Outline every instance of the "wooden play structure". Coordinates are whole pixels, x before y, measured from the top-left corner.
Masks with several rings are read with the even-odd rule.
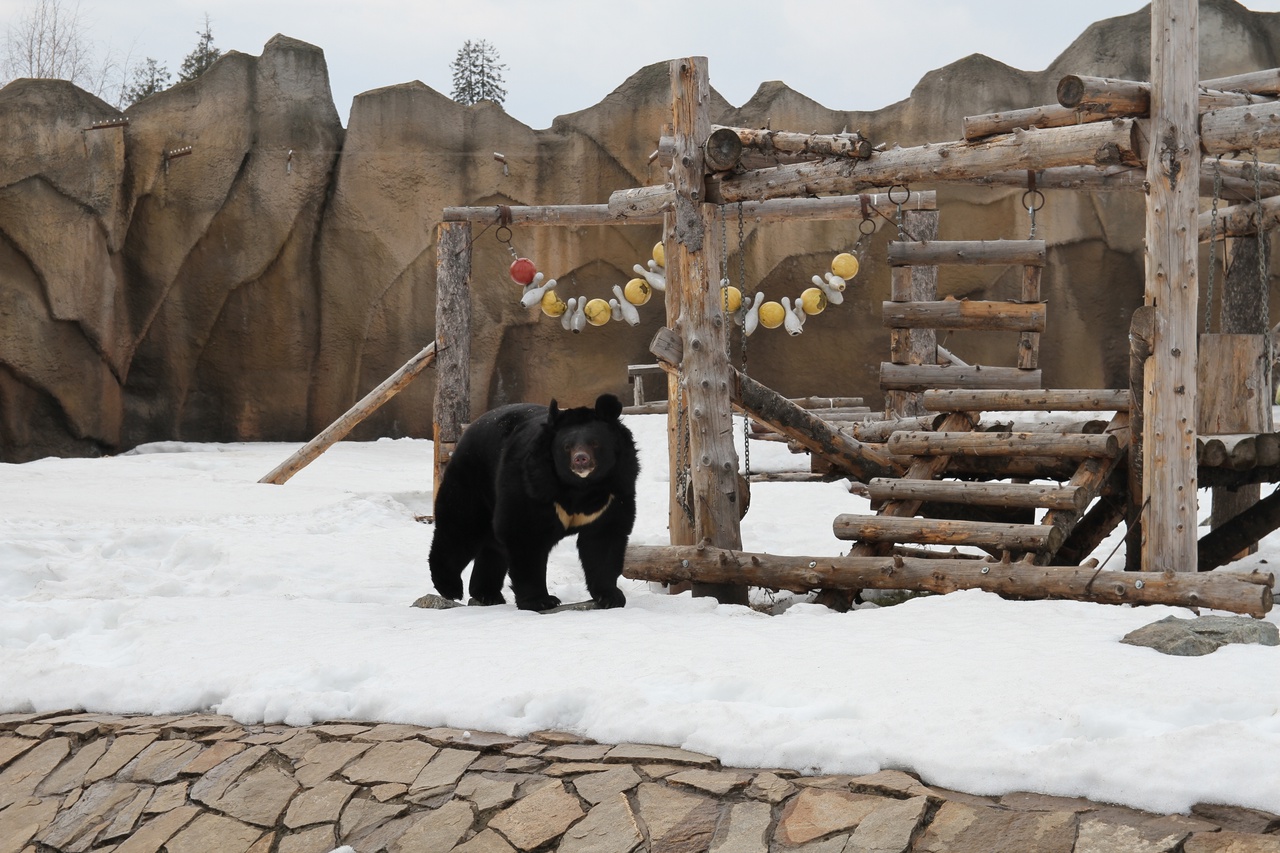
[[[1060,104],[967,118],[958,141],[877,151],[860,133],[817,135],[712,126],[707,62],[699,56],[671,61],[672,122],[657,147],[670,181],[614,193],[606,205],[511,206],[500,211],[504,227],[663,224],[666,322],[650,348],[668,375],[671,546],[630,548],[626,576],[694,586],[695,592],[743,603],[747,585],[821,593],[817,600],[844,609],[863,588],[945,590],[980,588],[1015,597],[1203,606],[1262,616],[1271,608],[1274,576],[1261,573],[1197,573],[1223,564],[1280,525],[1280,492],[1260,501],[1257,483],[1280,482],[1280,435],[1272,431],[1266,250],[1259,236],[1253,273],[1224,282],[1222,333],[1198,335],[1198,243],[1263,234],[1280,220],[1280,168],[1257,161],[1257,150],[1280,147],[1280,69],[1198,82],[1197,0],[1154,0],[1151,82],[1067,76],[1058,88]],[[892,343],[879,375],[886,402],[884,418],[857,424],[831,421],[767,388],[730,364],[720,282],[725,249],[713,236],[731,214],[757,221],[865,218],[871,208],[898,221],[900,237],[888,245],[892,297],[880,307]],[[940,241],[935,187],[950,183],[1025,186],[1024,206],[1034,211],[1041,188],[1146,192],[1147,290],[1130,332],[1131,388],[1044,390],[1038,352],[1049,309],[1039,291],[1047,244],[1033,235],[1028,240]],[[740,476],[731,418],[734,409],[866,487],[876,515],[837,514],[832,529],[852,546],[846,557],[742,553]],[[437,234],[436,479],[469,419],[471,226],[494,224],[494,207],[446,208]],[[937,270],[941,265],[1001,264],[1020,271],[1018,293],[992,300],[938,299]],[[958,328],[1007,334],[1014,367],[973,365],[938,344],[936,332]],[[1127,525],[1128,571],[1107,570],[1088,557],[1119,524]],[[1215,488],[1214,528],[1198,537],[1197,488]],[[1251,153],[1254,162],[1223,162],[1222,154]],[[1199,214],[1201,196],[1213,196],[1213,211]],[[1021,422],[1027,412],[1062,414]]]

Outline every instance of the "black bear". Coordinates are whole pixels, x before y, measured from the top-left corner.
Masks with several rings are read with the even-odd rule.
[[[549,406],[515,403],[485,413],[466,428],[447,464],[435,501],[435,529],[429,557],[431,578],[439,594],[454,600],[462,598],[462,571],[474,560],[468,592],[476,604],[504,604],[502,588],[508,574],[520,610],[545,610],[559,605],[559,599],[548,593],[546,582],[548,554],[554,545],[569,534],[577,534],[577,548],[591,598],[601,608],[623,607],[626,598],[616,585],[622,571],[626,546],[635,521],[638,456],[632,435],[619,419],[623,407],[616,396],[608,394],[598,397],[594,407],[559,409],[554,399]]]

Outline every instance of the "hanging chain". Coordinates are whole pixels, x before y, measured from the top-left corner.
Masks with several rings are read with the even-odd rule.
[[[1214,163],[1214,176],[1210,226],[1207,291],[1205,307],[1204,330],[1206,334],[1211,333],[1211,322],[1215,280],[1217,223],[1219,214],[1219,204],[1222,182],[1220,168],[1221,154]]]
[[[895,221],[899,241],[906,241],[910,239],[910,235],[906,231],[904,225],[904,220],[903,205],[910,199],[910,193],[909,188],[905,185],[900,185],[905,194],[901,200],[894,199],[894,190],[898,186],[890,187],[888,194],[889,201],[895,205],[896,209]]]
[[[746,275],[744,229],[744,209],[743,202],[739,201],[737,205],[737,237],[739,268],[738,273],[739,288],[742,294],[744,307],[748,297]],[[744,413],[743,418],[743,442],[744,476],[749,479],[751,473],[750,460],[749,424],[751,419]],[[745,323],[741,340],[741,372],[744,377],[748,376],[748,337],[745,333]]]
[[[1029,215],[1029,231],[1028,240],[1036,240],[1037,230],[1037,212],[1045,205],[1045,198],[1043,194],[1036,186],[1036,174],[1034,170],[1028,170],[1027,188],[1022,197],[1022,203]]]
[[[1257,146],[1252,151],[1253,159],[1253,172],[1255,196],[1255,214],[1256,220],[1255,227],[1258,244],[1258,272],[1260,293],[1262,301],[1262,316],[1269,327],[1269,277],[1267,273],[1267,261],[1266,256],[1267,244],[1263,219],[1264,214],[1261,189],[1260,170]]]
[[[676,465],[677,469],[676,500],[685,515],[690,527],[695,527],[694,513],[688,497],[691,478],[690,465],[690,437],[685,404],[684,373],[681,371],[677,373],[677,430],[680,434],[680,440],[677,449]]]
[[[719,209],[720,237],[720,305],[722,313],[722,321],[728,319],[728,289],[730,285],[728,274],[727,231],[727,219],[723,204]],[[732,358],[732,337],[729,326],[726,321],[723,327],[725,331],[725,355],[727,361]]]

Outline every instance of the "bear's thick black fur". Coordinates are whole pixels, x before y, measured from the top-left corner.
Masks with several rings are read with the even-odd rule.
[[[454,600],[462,598],[462,571],[474,560],[468,592],[477,603],[488,605],[504,603],[502,588],[508,574],[519,609],[543,610],[558,606],[560,599],[548,593],[546,582],[548,553],[557,542],[573,532],[590,596],[600,608],[622,607],[626,599],[617,586],[636,513],[636,483],[640,467],[632,433],[618,420],[623,406],[615,395],[601,395],[593,407],[559,409],[557,405],[513,404],[483,414],[464,431],[446,467],[435,501],[435,529],[429,559],[432,581],[439,594]]]

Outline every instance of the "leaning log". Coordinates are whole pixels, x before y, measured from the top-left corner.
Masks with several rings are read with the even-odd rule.
[[[394,373],[372,390],[351,408],[278,466],[257,482],[265,484],[282,484],[348,434],[361,422],[411,382],[418,374],[435,360],[437,347],[433,341]]]
[[[877,187],[955,181],[971,181],[992,172],[1049,168],[1055,166],[1141,164],[1143,141],[1135,120],[1117,120],[1052,129],[1017,132],[980,143],[953,142],[932,143],[917,147],[892,149],[872,155],[867,161],[844,160],[784,165],[710,179],[707,185],[708,200],[714,204],[821,193],[850,193]]]
[[[1203,242],[1214,239],[1257,235],[1259,227],[1258,214],[1260,206],[1253,202],[1247,202],[1218,210],[1216,222],[1211,211],[1199,215],[1197,221],[1199,241]],[[1261,205],[1261,229],[1265,232],[1272,230],[1280,223],[1280,197],[1265,198]]]
[[[1047,566],[979,560],[896,557],[830,557],[790,556],[722,550],[708,546],[632,546],[628,547],[623,575],[631,579],[669,583],[688,581],[731,582],[802,593],[814,590],[902,589],[945,593],[965,589],[980,589],[1013,599],[1064,599],[1113,604],[1154,604],[1219,609],[1263,618],[1272,608],[1273,574],[1108,572],[1090,567]]]
[[[1198,548],[1197,571],[1207,572],[1231,561],[1243,551],[1280,527],[1280,490],[1270,495],[1214,529],[1199,540]]]

